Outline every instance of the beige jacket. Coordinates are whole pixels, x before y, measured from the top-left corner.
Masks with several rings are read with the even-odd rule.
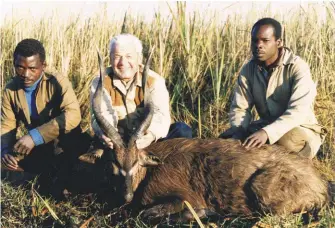
[[[151,100],[154,106],[154,113],[151,124],[149,126],[148,131],[152,132],[156,140],[167,136],[171,121],[169,105],[169,95],[166,87],[164,78],[156,73],[150,70],[147,79],[147,90],[143,96],[142,76],[143,66],[140,66],[140,73],[135,75],[133,83],[126,85],[116,76],[112,72],[112,68],[107,68],[106,72],[110,77],[105,77],[104,86],[104,101],[102,105],[106,117],[113,126],[117,126],[118,131],[123,138],[126,133],[131,134],[137,129],[144,118],[144,104],[150,100]],[[93,130],[97,136],[101,136],[102,132],[94,116],[93,111],[92,114],[91,122]],[[91,90],[91,108],[92,106],[92,101],[99,79],[99,75],[92,81]],[[123,101],[122,96],[125,96],[125,100],[127,107],[127,111]],[[126,117],[128,112],[129,121]]]
[[[246,129],[252,120],[251,110],[254,105],[260,117],[260,119],[270,123],[270,124],[263,128],[268,135],[270,144],[272,144],[279,140],[283,135],[295,127],[300,126],[312,129],[321,129],[316,119],[313,109],[314,101],[316,94],[316,86],[312,79],[309,67],[306,62],[299,57],[294,55],[288,48],[283,48],[281,57],[277,65],[270,74],[268,83],[260,66],[253,59],[244,65],[239,75],[234,97],[230,109],[229,116],[231,125],[237,127],[241,126]]]
[[[73,90],[72,85],[67,77],[61,76],[54,76],[50,74],[44,73],[40,82],[37,87],[36,98],[36,105],[39,118],[38,123],[31,124],[31,122],[29,110],[24,91],[19,82],[18,78],[14,77],[6,86],[3,93],[1,111],[1,144],[12,146],[16,140],[16,134],[19,121],[22,121],[27,129],[37,128],[45,143],[47,143],[57,138],[60,133],[67,133],[79,125],[81,118],[80,107],[76,96]]]

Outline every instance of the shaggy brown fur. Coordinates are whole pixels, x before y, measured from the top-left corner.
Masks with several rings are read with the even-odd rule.
[[[309,211],[320,208],[327,200],[328,193],[326,185],[317,172],[310,161],[295,154],[289,154],[283,147],[266,145],[259,149],[255,148],[248,150],[241,146],[239,141],[220,139],[173,139],[153,144],[145,150],[152,152],[162,160],[163,164],[141,173],[146,176],[135,194],[135,200],[139,200],[142,206],[148,207],[143,214],[147,217],[158,217],[182,211],[182,201],[187,200],[197,211],[201,217],[205,211],[214,211],[221,214],[239,214],[250,215],[256,212],[284,215],[292,212]]]

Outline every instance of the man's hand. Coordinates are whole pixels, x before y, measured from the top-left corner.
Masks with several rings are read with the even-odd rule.
[[[31,136],[30,135],[26,135],[22,137],[16,142],[16,143],[13,148],[13,151],[18,153],[21,154],[28,155],[35,146],[35,144]]]
[[[17,160],[11,155],[9,154],[4,154],[1,159],[2,166],[5,166],[5,168],[10,170],[15,171],[19,168]]]
[[[109,139],[106,135],[102,134],[100,138],[101,138],[102,142],[108,147],[112,149],[113,149],[113,144],[110,138]]]
[[[136,140],[136,145],[138,149],[142,149],[147,147],[148,146],[155,140],[155,136],[149,131],[149,132],[140,138]]]
[[[268,136],[265,130],[261,129],[259,130],[248,137],[246,139],[243,143],[242,145],[246,148],[251,148],[255,147],[259,148],[267,142]]]

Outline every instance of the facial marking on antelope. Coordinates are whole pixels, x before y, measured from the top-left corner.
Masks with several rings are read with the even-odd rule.
[[[119,173],[123,176],[125,177],[127,174],[127,172],[122,169],[119,169]]]
[[[130,176],[134,176],[132,175],[136,174],[137,170],[138,172],[139,167],[139,163],[137,160],[133,167],[129,170],[128,175]]]

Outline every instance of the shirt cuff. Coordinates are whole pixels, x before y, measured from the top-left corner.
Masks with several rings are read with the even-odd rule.
[[[272,124],[268,125],[262,128],[266,133],[268,136],[269,144],[271,145],[275,143],[279,140],[281,136],[278,135],[278,132],[276,132],[276,128],[275,130],[271,125]]]
[[[30,129],[29,133],[33,140],[36,147],[37,146],[43,144],[44,142],[43,138],[37,129],[36,128],[31,130]]]

